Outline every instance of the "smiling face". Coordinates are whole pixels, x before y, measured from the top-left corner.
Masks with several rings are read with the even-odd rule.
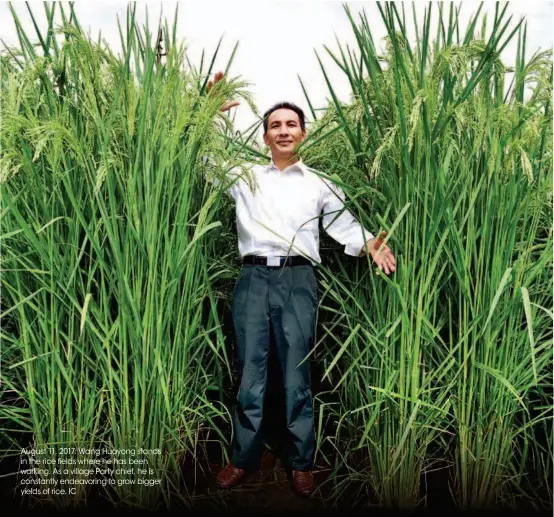
[[[264,143],[270,147],[273,159],[291,158],[295,153],[295,148],[305,139],[306,133],[301,127],[299,115],[294,111],[286,108],[281,108],[271,113],[268,119],[267,131],[264,135]]]

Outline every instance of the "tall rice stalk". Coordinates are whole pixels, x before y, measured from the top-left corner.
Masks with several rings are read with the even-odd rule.
[[[224,98],[239,94],[255,107],[239,82],[228,82],[209,98],[203,96],[217,51],[206,71],[188,66],[184,47],[178,44],[176,18],[171,28],[165,23],[167,55],[165,64],[156,63],[156,43],[147,23],[142,30],[136,23],[134,7],[128,9],[124,27],[119,25],[123,54],[117,57],[105,42],[88,39],[82,31],[71,4],[69,15],[59,3],[60,29],[54,23],[58,3],[44,4],[49,29],[36,33],[38,48],[10,5],[19,38],[19,49],[8,49],[2,57],[2,160],[2,385],[4,400],[0,412],[12,431],[25,432],[21,442],[11,432],[3,437],[13,442],[9,454],[18,455],[22,445],[47,449],[47,457],[54,460],[62,447],[76,448],[63,457],[78,460],[93,455],[78,448],[161,449],[160,455],[122,454],[119,458],[147,459],[151,472],[114,476],[117,484],[104,486],[76,485],[77,493],[47,497],[58,506],[79,505],[99,489],[107,498],[133,506],[168,505],[172,495],[190,503],[191,487],[183,486],[179,467],[184,457],[203,458],[207,440],[225,443],[228,437],[220,429],[230,418],[219,394],[230,366],[221,327],[220,311],[229,298],[214,287],[233,278],[232,253],[224,244],[230,237],[216,234],[230,226],[215,219],[221,207],[221,191],[205,181],[200,163],[203,155],[231,158],[218,110]],[[162,484],[151,487],[137,483],[144,478],[160,479]],[[53,476],[59,480],[80,478],[65,471]]]
[[[420,502],[422,479],[434,466],[452,466],[452,491],[460,507],[480,507],[514,503],[523,496],[532,506],[552,505],[551,492],[540,495],[529,490],[538,483],[551,484],[552,457],[538,431],[543,425],[551,438],[552,330],[552,257],[551,186],[549,174],[552,166],[552,66],[550,50],[538,52],[525,61],[526,24],[512,22],[506,7],[497,5],[491,31],[478,10],[465,30],[459,25],[459,9],[449,4],[447,20],[442,6],[425,8],[423,27],[417,25],[414,5],[415,46],[409,43],[404,5],[377,3],[388,35],[384,56],[376,49],[366,14],[362,12],[357,24],[348,7],[344,7],[358,43],[355,50],[339,44],[339,52],[326,51],[347,77],[352,89],[351,102],[340,103],[320,61],[333,103],[311,128],[312,133],[334,135],[305,140],[303,154],[307,163],[330,174],[348,195],[349,208],[370,231],[388,230],[387,241],[397,258],[396,272],[388,278],[363,259],[344,266],[343,250],[331,254],[323,274],[318,348],[333,389],[319,395],[319,450],[335,468],[329,482],[333,484],[332,498],[347,494],[365,505],[373,501],[388,507],[412,508]],[[518,38],[517,64],[512,70],[501,61],[502,51],[513,38]],[[437,34],[430,33],[431,17],[439,15]],[[515,79],[506,91],[504,76],[513,70]],[[523,95],[526,85],[532,88],[528,99]]]

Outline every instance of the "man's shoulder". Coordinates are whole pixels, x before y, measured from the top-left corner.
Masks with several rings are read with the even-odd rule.
[[[326,173],[313,167],[305,166],[305,170],[307,171],[310,178],[313,181],[319,186],[322,187],[326,186],[331,186],[332,182],[328,179]]]
[[[268,165],[255,162],[241,162],[234,165],[230,170],[230,172],[240,175],[242,173],[251,171],[254,172],[258,172],[265,169]]]
[[[227,175],[232,179],[236,190],[242,190],[247,188],[252,192],[257,192],[259,185],[259,177],[263,171],[268,166],[254,162],[248,162],[244,161],[236,164],[228,170]]]

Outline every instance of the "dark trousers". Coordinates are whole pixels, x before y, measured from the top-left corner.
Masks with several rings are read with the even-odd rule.
[[[233,413],[233,425],[234,429],[231,461],[237,468],[250,469],[256,465],[260,457],[262,445],[262,420],[270,342],[270,333],[272,331],[284,385],[288,450],[288,467],[297,470],[312,470],[315,444],[313,408],[310,375],[310,359],[305,357],[313,349],[317,298],[317,282],[312,265],[275,268],[259,265],[243,265],[233,293],[233,314],[238,364],[241,374],[241,380]]]

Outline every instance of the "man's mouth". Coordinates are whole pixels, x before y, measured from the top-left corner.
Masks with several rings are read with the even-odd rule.
[[[284,144],[288,144],[293,142],[291,141],[280,141],[276,143],[283,145]]]

